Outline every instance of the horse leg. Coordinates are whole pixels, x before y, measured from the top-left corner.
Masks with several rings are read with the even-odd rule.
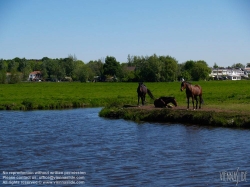
[[[198,106],[198,99],[196,95],[194,98],[196,102],[196,110]]]
[[[199,98],[200,102],[199,109],[201,109],[202,97],[202,95],[200,95]]]
[[[138,94],[138,102],[137,106],[139,106],[139,104],[140,96]]]
[[[187,97],[187,109],[189,109],[189,97]]]
[[[192,98],[193,110],[195,110],[194,103],[194,96],[192,96]]]
[[[142,99],[142,105],[144,105],[145,101],[145,95],[143,95],[141,99]]]

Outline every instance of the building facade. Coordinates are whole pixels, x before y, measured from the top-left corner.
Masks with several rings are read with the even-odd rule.
[[[221,80],[225,79],[234,80],[241,80],[242,77],[247,78],[248,78],[248,71],[246,69],[238,68],[240,69],[230,68],[211,68],[211,74],[210,72],[209,76],[215,78],[213,79]]]

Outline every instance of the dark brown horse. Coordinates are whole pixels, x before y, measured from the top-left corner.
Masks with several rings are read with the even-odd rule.
[[[203,103],[202,94],[202,89],[200,85],[192,85],[191,83],[184,81],[181,84],[181,90],[182,92],[185,88],[186,90],[187,103],[187,109],[189,109],[189,100],[190,96],[192,98],[193,108],[195,111],[194,102],[194,98],[196,101],[196,110],[198,105],[198,101],[197,97],[199,96],[199,102],[200,100],[199,108],[201,108],[201,103]]]
[[[176,106],[177,106],[177,101],[176,103],[175,97],[161,97],[159,98],[154,101],[155,108],[156,107],[164,108],[167,107],[169,103],[171,103]]]
[[[138,97],[138,107],[139,105],[139,101],[141,97],[142,106],[143,104],[144,106],[146,94],[147,94],[147,92],[151,99],[154,99],[154,97],[150,90],[148,89],[147,88],[142,82],[140,82],[137,89]]]

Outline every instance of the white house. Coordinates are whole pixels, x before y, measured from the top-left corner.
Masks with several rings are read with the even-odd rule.
[[[42,75],[41,71],[34,71],[29,74],[29,79],[27,80],[34,81],[40,81],[42,79]]]
[[[231,74],[233,75],[228,75],[228,79],[233,80],[241,80],[241,76],[236,74]]]
[[[250,73],[250,67],[245,67],[244,69],[249,75]]]
[[[239,68],[240,69],[229,68],[231,69],[227,68],[210,68],[212,69],[210,74],[208,75],[211,77],[215,78],[220,79],[224,78],[232,80],[241,80],[241,77],[245,77],[248,78],[248,72],[246,70]]]

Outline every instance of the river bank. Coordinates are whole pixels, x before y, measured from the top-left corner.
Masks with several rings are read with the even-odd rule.
[[[165,109],[160,108],[156,108],[152,105],[147,106],[139,107],[134,106],[114,107],[107,107],[102,109],[99,114],[101,117],[112,118],[116,118],[135,121],[140,122],[144,121],[147,122],[157,122],[172,123],[195,124],[202,126],[230,127],[237,128],[250,128],[250,114],[246,112],[240,112],[230,111],[213,108],[207,108],[196,110],[188,110],[184,107],[164,108]]]

